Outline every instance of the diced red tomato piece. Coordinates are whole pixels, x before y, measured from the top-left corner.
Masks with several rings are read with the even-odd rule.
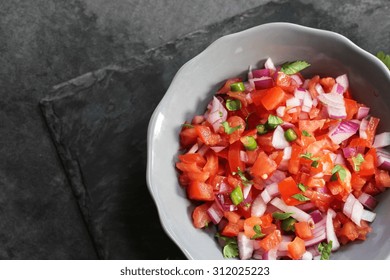
[[[198,135],[197,132],[194,127],[187,128],[183,127],[181,131],[179,136],[180,138],[180,143],[183,148],[187,148],[193,145],[197,142]]]
[[[228,156],[228,160],[231,173],[236,172],[240,169],[241,170],[245,170],[245,164],[241,159],[240,153],[243,149],[242,144],[240,141],[239,141],[232,143],[229,147]]]
[[[313,233],[310,226],[308,222],[302,221],[303,222],[298,222],[294,224],[295,232],[296,233],[298,237],[305,240],[310,239],[313,237]]]
[[[187,194],[189,198],[190,199],[194,200],[207,201],[212,201],[214,200],[214,196],[213,187],[210,185],[206,183],[197,181],[193,181],[187,188]]]
[[[194,227],[199,228],[203,228],[208,226],[208,225],[211,221],[211,219],[208,214],[207,211],[210,206],[206,203],[200,205],[195,208],[192,214],[193,222]]]
[[[212,176],[216,175],[218,171],[218,158],[215,152],[211,150],[210,150],[206,153],[206,157],[207,161],[203,168],[203,172],[207,172]]]
[[[292,259],[296,260],[301,259],[303,255],[306,251],[305,244],[303,240],[297,236],[296,236],[293,241],[288,244],[288,252]]]
[[[262,221],[260,218],[260,217],[253,216],[248,218],[244,220],[244,231],[245,235],[249,238],[252,238],[256,235],[255,226],[261,226],[262,222]]]
[[[259,246],[265,251],[269,251],[271,249],[275,248],[280,244],[282,240],[281,233],[279,230],[276,230],[269,234],[259,241],[258,242]]]
[[[232,79],[228,79],[224,84],[217,92],[217,93],[221,94],[226,93],[231,90],[231,84],[238,82],[242,81],[241,80],[240,78],[230,78]]]
[[[251,166],[250,172],[253,176],[258,177],[263,179],[267,179],[276,169],[277,165],[274,160],[270,159],[268,155],[265,152],[261,151],[252,167]]]
[[[376,165],[377,159],[376,150],[375,148],[371,148],[365,155],[364,157],[364,161],[360,164],[360,169],[358,172],[360,176],[365,176],[374,175],[376,170]]]
[[[262,104],[268,111],[273,110],[274,110],[284,101],[285,97],[285,93],[283,89],[278,86],[276,86],[267,90],[267,91],[261,100]]]
[[[331,91],[336,82],[334,78],[330,77],[324,77],[319,80],[319,82],[323,88],[326,93],[327,91],[327,93]]]
[[[200,140],[205,144],[209,146],[214,146],[218,144],[221,140],[221,136],[218,134],[211,131],[210,127],[203,125],[197,125],[196,124],[195,129]]]

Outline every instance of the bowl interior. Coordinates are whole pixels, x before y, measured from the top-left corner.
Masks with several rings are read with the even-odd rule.
[[[390,131],[389,113],[390,103],[390,75],[388,70],[373,56],[359,48],[346,38],[335,33],[284,23],[274,23],[263,25],[238,33],[223,37],[213,43],[204,51],[184,65],[175,76],[167,92],[152,116],[148,132],[148,162],[147,179],[149,188],[157,205],[160,217],[164,228],[189,259],[223,259],[220,249],[212,235],[211,229],[207,231],[197,230],[192,226],[191,217],[193,206],[187,199],[184,190],[179,186],[174,166],[176,161],[179,147],[178,136],[182,123],[196,114],[202,114],[206,105],[211,99],[214,93],[227,78],[246,75],[249,65],[261,68],[266,58],[271,57],[276,65],[287,61],[302,60],[308,61],[312,66],[302,72],[306,78],[315,74],[336,76],[344,73],[348,74],[354,98],[370,107],[373,115],[381,118],[379,131]],[[360,244],[348,246],[334,254],[333,259],[390,259],[390,215],[384,215],[390,211],[389,191],[381,196],[382,202],[376,210],[378,214],[373,224],[373,232],[369,234],[368,240]]]

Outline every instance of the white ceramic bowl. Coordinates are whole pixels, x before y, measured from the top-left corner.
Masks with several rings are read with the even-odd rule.
[[[354,98],[372,108],[371,113],[382,119],[378,131],[390,131],[390,72],[376,57],[358,47],[348,39],[336,33],[287,23],[272,23],[262,25],[218,39],[202,52],[182,66],[174,78],[169,88],[151,118],[148,130],[148,155],[147,180],[149,189],[156,203],[163,227],[169,235],[189,259],[223,259],[222,253],[211,232],[195,229],[192,224],[191,215],[193,207],[186,197],[184,190],[179,186],[175,166],[179,146],[178,135],[183,122],[191,119],[193,115],[203,113],[206,105],[225,79],[246,73],[249,65],[262,66],[266,58],[271,57],[276,65],[287,61],[302,60],[308,61],[312,66],[303,71],[303,75],[322,74],[336,76],[344,73],[348,74]],[[390,259],[390,190],[382,195],[380,204],[375,211],[379,214],[373,224],[373,231],[365,242],[346,246],[333,255],[331,259]]]

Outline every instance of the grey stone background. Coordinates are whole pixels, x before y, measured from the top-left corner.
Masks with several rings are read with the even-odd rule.
[[[390,54],[390,0],[345,0],[312,1],[306,0],[288,1],[278,0],[272,1],[194,0],[190,1],[168,0],[161,1],[121,0],[34,0],[0,0],[0,259],[97,259],[96,250],[72,191],[38,105],[41,99],[49,95],[53,86],[108,65],[132,63],[144,59],[146,51],[169,43],[174,46],[178,41],[175,51],[187,52],[187,56],[196,55],[196,48],[183,51],[182,46],[191,46],[192,41],[195,45],[203,32],[214,32],[219,28],[222,35],[241,28],[223,29],[218,23],[232,17],[244,17],[248,10],[258,8],[264,15],[265,22],[274,21],[288,21],[338,32],[346,36],[363,48],[372,53],[382,50]],[[210,25],[216,28],[205,28]]]

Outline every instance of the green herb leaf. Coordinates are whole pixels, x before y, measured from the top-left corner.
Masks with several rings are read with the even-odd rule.
[[[332,248],[332,240],[328,242],[330,243],[322,242],[318,245],[318,251],[319,251],[321,255],[320,260],[329,260]]]
[[[272,215],[273,218],[277,220],[287,220],[285,219],[292,217],[290,216],[294,214],[295,213],[289,212],[284,213],[280,212],[274,212]]]
[[[290,231],[295,231],[295,229],[294,225],[296,222],[296,220],[294,218],[290,217],[284,220],[282,220],[281,226],[283,230],[287,232]]]
[[[253,230],[254,230],[256,234],[254,236],[253,235],[251,239],[255,239],[264,237],[266,235],[261,232],[261,227],[259,225],[255,225],[253,228]]]
[[[356,157],[352,157],[353,167],[354,170],[356,171],[360,171],[360,166],[364,161],[364,157],[359,153]]]
[[[305,130],[302,131],[302,135],[303,135],[307,137],[311,137],[311,134],[309,133]]]
[[[313,157],[312,153],[307,153],[309,152],[301,154],[300,153],[299,157],[304,158],[315,161],[319,160],[321,158],[315,157],[313,159]]]
[[[282,72],[289,75],[295,74],[310,66],[310,64],[305,61],[296,61],[292,62],[287,62],[282,65],[281,72]]]
[[[226,102],[226,108],[230,111],[235,111],[240,110],[242,106],[240,100],[231,99],[227,99]]]
[[[315,168],[317,168],[319,164],[319,162],[315,160],[315,161],[312,162],[311,166]]]
[[[218,232],[215,236],[218,238],[220,238],[225,241],[225,244],[223,248],[223,256],[226,258],[234,258],[238,256],[239,255],[238,248],[237,240],[234,238],[232,238],[220,235]]]
[[[181,126],[184,128],[194,128],[194,125],[187,123],[185,123]]]
[[[238,175],[243,183],[244,184],[246,185],[253,184],[253,181],[250,180],[246,178],[246,177],[243,171],[238,167],[238,168],[237,172],[232,172],[232,175]]]
[[[310,199],[302,194],[299,193],[297,194],[290,196],[298,200],[299,201],[309,201]]]
[[[305,192],[307,188],[304,184],[300,183],[297,184],[299,185],[297,185],[299,189],[303,192]]]
[[[376,55],[387,67],[390,71],[390,56],[389,54],[385,54],[383,51],[379,51]]]
[[[241,128],[241,125],[239,125],[235,127],[230,127],[229,123],[227,121],[223,121],[225,122],[222,122],[222,125],[224,128],[225,133],[229,134],[229,135],[233,133],[235,131]]]
[[[344,181],[346,176],[346,170],[340,165],[335,165],[331,172],[332,174],[331,178],[329,179],[332,181],[336,181],[337,179],[337,173],[341,181]]]

